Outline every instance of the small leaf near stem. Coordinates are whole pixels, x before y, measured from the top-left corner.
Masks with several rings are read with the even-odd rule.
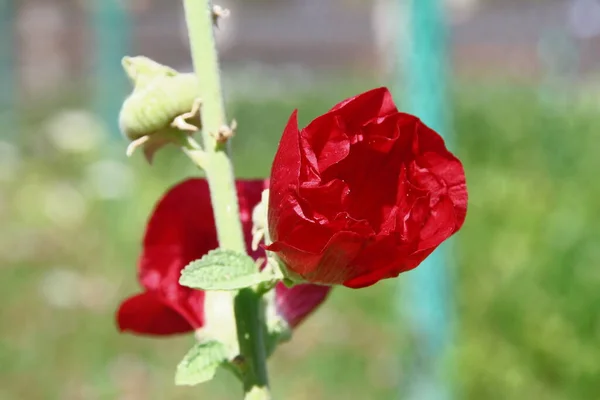
[[[182,270],[181,277],[179,281],[181,285],[201,290],[212,291],[238,290],[254,286],[261,283],[273,281],[273,276],[259,272],[253,259],[245,253],[240,253],[230,250],[215,249],[211,251],[199,260],[194,261],[187,266]]]
[[[193,386],[211,380],[219,367],[227,362],[227,354],[225,346],[221,343],[217,341],[206,341],[208,342],[197,343],[185,356],[178,366],[175,379],[177,385],[186,385]]]

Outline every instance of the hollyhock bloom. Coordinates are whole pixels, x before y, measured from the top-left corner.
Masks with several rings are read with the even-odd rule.
[[[273,163],[268,208],[268,227],[273,243],[266,249],[276,253],[291,278],[322,284],[341,284],[354,288],[369,286],[382,279],[394,277],[419,265],[433,250],[462,226],[466,215],[467,193],[464,171],[461,162],[446,149],[443,139],[414,116],[398,112],[387,88],[378,88],[343,101],[299,131],[297,124],[297,110],[293,113],[284,132]]]
[[[205,292],[181,286],[178,282],[181,270],[192,261],[199,259],[210,250],[218,247],[215,225],[207,181],[200,179],[189,179],[173,187],[158,203],[148,223],[143,243],[143,251],[139,261],[138,277],[144,291],[125,300],[117,311],[117,320],[120,330],[149,335],[166,335],[190,332],[202,327],[205,323],[204,310]],[[276,288],[276,306],[278,314],[284,318],[291,327],[295,327],[325,299],[328,293],[328,287],[309,285],[300,285],[291,289],[279,284]],[[252,225],[252,210],[260,201],[262,191],[268,183],[262,180],[248,180],[236,182],[244,234],[249,247]],[[263,249],[250,253],[255,259],[265,254]]]

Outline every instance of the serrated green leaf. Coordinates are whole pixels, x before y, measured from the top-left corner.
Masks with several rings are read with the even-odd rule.
[[[273,277],[259,273],[256,265],[253,259],[248,255],[229,250],[216,249],[211,251],[202,258],[187,265],[183,270],[179,281],[181,285],[197,289],[208,290],[237,290],[248,287],[273,279]]]
[[[188,352],[180,363],[177,368],[175,380],[176,385],[186,385],[193,386],[213,379],[219,366],[227,361],[227,352],[225,347],[221,342],[215,341],[206,341],[208,342],[198,343]]]

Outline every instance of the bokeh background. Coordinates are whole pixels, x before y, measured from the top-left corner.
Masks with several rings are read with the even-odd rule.
[[[191,70],[180,2],[152,0],[0,0],[0,400],[55,400],[239,399],[237,383],[223,371],[214,382],[195,388],[174,387],[174,368],[193,341],[191,336],[156,339],[117,334],[113,314],[121,299],[137,290],[135,268],[145,221],[158,197],[172,184],[198,173],[174,147],[160,152],[151,168],[138,153],[128,160],[116,124],[118,108],[129,88],[119,63],[124,54],[143,54],[184,71]],[[466,167],[470,199],[467,221],[452,243],[453,262],[449,262],[453,335],[442,368],[456,399],[501,399],[592,400],[600,397],[600,20],[600,0],[444,0],[449,71],[445,107],[449,115],[449,143]],[[283,127],[293,109],[298,107],[303,125],[340,100],[379,85],[391,85],[400,105],[409,98],[405,77],[397,71],[403,63],[407,3],[400,0],[222,0],[233,12],[218,32],[229,116],[239,121],[232,152],[239,177],[266,177]],[[269,365],[277,398],[292,400],[407,398],[412,377],[406,361],[416,346],[402,311],[411,306],[402,293],[410,273],[359,291],[336,288],[327,303],[298,329],[292,342],[280,348]]]

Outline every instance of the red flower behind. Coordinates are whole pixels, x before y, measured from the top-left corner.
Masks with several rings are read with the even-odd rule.
[[[204,325],[204,292],[181,286],[178,282],[181,270],[190,262],[200,258],[210,250],[218,247],[216,232],[208,185],[204,179],[189,179],[173,187],[158,203],[149,221],[144,238],[138,273],[140,282],[144,289],[142,293],[129,298],[122,303],[117,314],[117,320],[120,330],[149,335],[166,335],[190,332]],[[300,285],[290,290],[280,283],[276,289],[276,300],[278,313],[285,318],[292,327],[296,326],[324,300],[329,292],[327,287],[311,285]],[[260,201],[262,191],[268,183],[262,180],[236,181],[239,198],[241,219],[248,248],[251,238],[252,210]],[[263,250],[250,253],[255,258],[265,255]]]
[[[443,139],[414,116],[398,112],[387,88],[378,88],[346,100],[301,130],[297,126],[297,112],[293,113],[283,135],[273,164],[269,200],[269,231],[273,242],[267,249],[276,252],[292,274],[314,283],[343,285],[356,288],[370,285],[416,267],[440,244],[462,226],[466,215],[467,195],[464,171],[461,162],[446,149]]]

